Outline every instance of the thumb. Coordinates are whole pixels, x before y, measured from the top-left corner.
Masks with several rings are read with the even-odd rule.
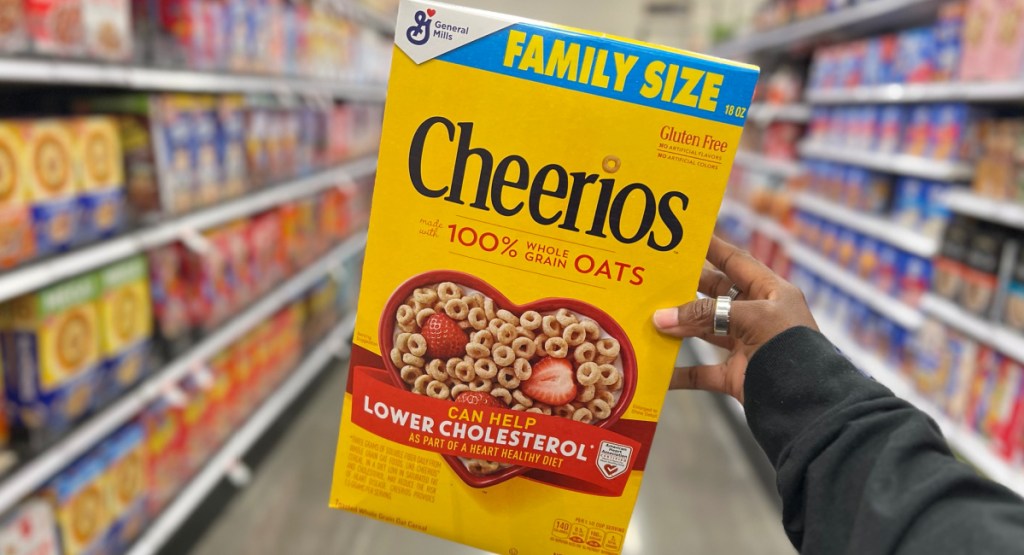
[[[716,300],[712,298],[702,298],[677,307],[656,310],[653,319],[655,325],[662,333],[681,338],[702,337],[714,337],[714,320]],[[728,335],[735,339],[743,337],[750,327],[757,325],[757,315],[763,312],[760,305],[765,301],[733,301],[729,315]]]

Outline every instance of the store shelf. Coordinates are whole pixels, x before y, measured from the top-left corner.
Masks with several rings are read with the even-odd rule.
[[[211,458],[202,469],[144,532],[129,551],[129,555],[151,555],[159,551],[224,477],[229,470],[264,434],[305,389],[323,370],[354,330],[356,316],[350,315],[339,324],[310,352],[287,378]]]
[[[956,189],[950,191],[945,195],[943,200],[951,211],[984,220],[1024,230],[1024,204],[1010,201],[1001,201],[978,195],[965,188],[960,190]]]
[[[1006,81],[1004,82],[951,82],[908,84],[894,84],[859,87],[847,89],[815,90],[807,92],[806,99],[810,104],[820,105],[942,102],[996,103],[1005,102],[1021,102],[1024,97],[1024,81]]]
[[[149,249],[176,241],[184,234],[209,228],[269,209],[282,204],[370,174],[376,167],[376,156],[368,156],[313,175],[274,186],[249,195],[129,233],[125,235],[61,255],[26,265],[0,274],[0,302],[114,262],[128,256],[143,253]]]
[[[871,284],[811,249],[794,241],[786,247],[792,260],[807,268],[889,319],[910,330],[916,330],[923,322],[923,316],[920,311],[892,297]]]
[[[32,493],[58,472],[127,422],[183,378],[200,367],[209,359],[264,321],[316,283],[342,262],[362,251],[366,240],[366,231],[361,231],[252,304],[243,312],[204,338],[201,342],[147,379],[113,404],[85,422],[63,439],[38,455],[0,481],[0,513],[5,512],[26,496]]]
[[[291,76],[265,76],[180,70],[71,61],[24,58],[0,58],[0,83],[29,83],[59,86],[80,86],[142,90],[217,93],[255,93],[329,95],[335,98],[356,101],[383,101],[386,91],[384,84],[367,84],[340,80]]]
[[[366,6],[360,2],[351,2],[343,5],[343,9],[349,17],[387,36],[393,36],[395,31],[395,16],[386,15]]]
[[[907,380],[877,355],[863,348],[847,334],[842,332],[839,324],[827,319],[819,319],[818,323],[821,330],[832,342],[862,370],[870,375],[877,381],[888,388],[897,396],[909,402],[927,414],[938,424],[950,447],[986,476],[1008,487],[1020,495],[1024,495],[1024,473],[1012,467],[992,452],[984,440],[973,430],[954,422],[929,400],[919,393]]]
[[[921,307],[923,311],[942,321],[951,327],[995,348],[1004,354],[1024,363],[1024,335],[1008,327],[982,318],[969,312],[957,304],[933,294],[928,294],[923,298]]]
[[[749,207],[727,198],[723,200],[720,212],[723,215],[736,217],[754,228],[760,233],[785,246],[789,244],[792,240],[792,235],[780,224],[776,221],[768,217],[755,213]]]
[[[811,114],[811,107],[806,104],[786,104],[756,103],[751,105],[747,115],[747,120],[763,125],[765,125],[775,122],[805,123],[809,121]]]
[[[735,155],[735,164],[744,168],[750,170],[786,178],[792,178],[798,176],[803,173],[803,166],[797,161],[787,161],[770,158],[757,153],[741,150]]]
[[[798,145],[799,153],[805,157],[860,166],[882,172],[911,176],[940,181],[952,182],[969,180],[973,174],[973,167],[965,163],[932,159],[901,154],[893,154],[856,150],[842,147],[805,141]]]
[[[938,241],[914,230],[903,227],[887,219],[853,210],[844,206],[807,193],[800,193],[795,197],[796,206],[801,209],[892,245],[906,252],[929,259],[938,252]]]
[[[746,36],[716,45],[712,50],[713,55],[732,58],[788,50],[799,50],[819,42],[827,41],[831,42],[857,37],[877,34],[885,30],[927,20],[936,13],[937,3],[931,0],[870,0],[832,12],[817,16],[765,31],[752,33]]]

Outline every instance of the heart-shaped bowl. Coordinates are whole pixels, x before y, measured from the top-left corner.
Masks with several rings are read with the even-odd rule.
[[[419,274],[408,279],[395,290],[386,303],[379,323],[378,336],[384,365],[392,374],[394,385],[410,390],[400,376],[400,368],[396,367],[390,356],[398,333],[396,315],[399,307],[419,288],[444,282],[451,282],[459,285],[470,292],[477,292],[493,300],[497,309],[503,308],[519,315],[528,310],[535,310],[543,315],[553,314],[559,309],[567,309],[579,316],[588,318],[596,322],[603,332],[602,337],[610,337],[618,340],[620,348],[618,361],[621,365],[623,384],[616,403],[609,416],[593,425],[603,428],[609,428],[617,422],[628,407],[635,392],[638,372],[634,350],[624,330],[611,316],[593,305],[577,299],[548,297],[521,304],[514,303],[492,285],[473,275],[451,270],[436,270]],[[470,486],[481,488],[492,486],[528,471],[528,467],[514,465],[490,474],[482,475],[471,473],[459,457],[451,455],[443,456],[457,474]]]

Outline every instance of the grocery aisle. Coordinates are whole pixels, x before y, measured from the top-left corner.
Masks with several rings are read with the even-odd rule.
[[[750,463],[709,394],[678,391],[668,396],[633,520],[625,540],[625,555],[672,553],[757,553],[766,555],[794,553],[782,531],[779,514],[756,479]],[[251,484],[237,494],[191,552],[195,555],[257,555],[264,554],[317,555],[340,552],[347,555],[419,553],[423,555],[457,555],[483,552],[409,530],[326,508],[345,373],[343,364],[335,366],[317,387],[317,391],[257,471]]]

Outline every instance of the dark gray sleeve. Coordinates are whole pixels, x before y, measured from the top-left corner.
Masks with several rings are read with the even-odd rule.
[[[751,430],[777,471],[777,484],[784,504],[783,519],[787,535],[797,549],[806,554],[962,553],[967,554],[1024,553],[1024,501],[1005,487],[983,478],[951,455],[943,437],[932,419],[858,371],[823,335],[808,328],[793,328],[781,334],[756,351],[749,364],[744,385],[746,415]]]

